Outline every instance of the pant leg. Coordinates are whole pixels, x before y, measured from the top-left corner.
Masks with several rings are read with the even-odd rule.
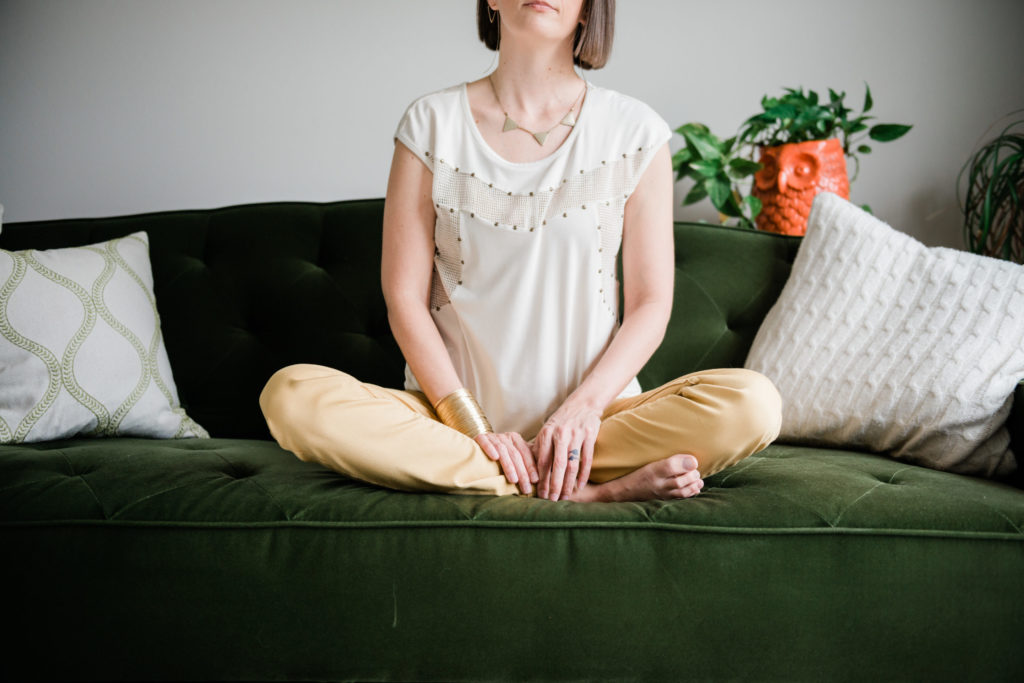
[[[654,461],[679,453],[691,453],[698,459],[701,476],[709,476],[766,447],[777,437],[781,426],[781,399],[772,382],[758,372],[737,368],[695,372],[675,379],[657,388],[632,397],[617,399],[606,408],[595,444],[594,459],[590,480],[600,483],[616,478]]]
[[[516,486],[507,482],[498,463],[490,460],[474,440],[439,421],[433,408],[423,393],[386,388],[362,382],[342,371],[320,365],[300,364],[286,367],[273,374],[261,393],[260,404],[272,435],[281,446],[303,460],[316,462],[349,476],[393,489],[458,493],[504,495],[517,493]]]

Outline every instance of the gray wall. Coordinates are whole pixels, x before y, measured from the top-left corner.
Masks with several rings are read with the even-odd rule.
[[[483,76],[496,60],[475,38],[473,0],[0,0],[0,202],[6,206],[5,221],[104,215],[281,200],[323,201],[384,195],[394,127],[408,102],[422,93]],[[993,123],[1024,104],[1024,3],[1019,0],[715,0],[620,0],[615,47],[608,68],[586,74],[592,81],[648,101],[673,127],[698,120],[729,136],[757,107],[761,96],[788,85],[845,90],[859,107],[865,81],[871,84],[879,119],[916,125],[905,139],[876,147],[853,187],[852,200],[870,204],[881,218],[930,245],[962,245],[955,189],[957,171]],[[715,218],[709,204],[676,209],[676,218]],[[678,205],[689,183],[677,186]]]

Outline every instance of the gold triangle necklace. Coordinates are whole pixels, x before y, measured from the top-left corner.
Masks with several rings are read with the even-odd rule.
[[[525,128],[520,125],[510,117],[507,111],[501,103],[492,79],[490,73],[488,77],[494,96],[505,116],[505,120],[502,132],[506,132],[511,130],[520,129],[528,133],[542,146],[550,133],[560,125],[565,125],[571,127],[576,126],[576,120],[573,111],[587,89],[586,81],[584,81],[584,86],[573,102],[567,113],[557,124],[547,131],[534,132]]]

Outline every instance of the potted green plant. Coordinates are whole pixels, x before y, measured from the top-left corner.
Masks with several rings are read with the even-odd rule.
[[[964,235],[968,251],[1024,264],[1024,118],[1010,124],[998,135],[983,146],[969,159],[958,175],[958,197],[964,217]]]
[[[683,205],[691,205],[708,197],[719,212],[723,224],[734,218],[741,227],[754,228],[756,218],[761,210],[761,200],[751,195],[743,195],[741,183],[761,168],[760,164],[750,159],[742,146],[737,144],[737,136],[721,141],[706,125],[699,123],[687,123],[675,130],[685,139],[685,146],[673,155],[673,164],[677,182],[687,177],[694,181],[694,185],[684,199]]]
[[[736,136],[722,141],[700,123],[685,124],[676,130],[687,144],[672,157],[677,181],[690,177],[696,183],[684,200],[684,206],[709,197],[723,217],[723,223],[733,218],[741,226],[791,234],[803,234],[813,197],[820,191],[831,191],[848,198],[849,190],[845,158],[852,158],[855,164],[854,179],[859,171],[858,154],[869,154],[873,150],[865,141],[888,142],[904,136],[912,126],[901,124],[868,124],[873,103],[870,89],[867,85],[862,113],[857,114],[845,105],[846,93],[829,89],[829,100],[824,102],[814,90],[786,88],[781,98],[762,97],[762,111],[744,122]],[[750,192],[744,193],[749,178]]]

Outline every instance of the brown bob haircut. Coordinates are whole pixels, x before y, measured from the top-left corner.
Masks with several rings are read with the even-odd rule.
[[[615,0],[584,0],[581,10],[581,19],[586,23],[585,27],[578,25],[574,41],[574,63],[582,69],[600,69],[605,65],[611,52],[614,30]],[[478,0],[477,17],[479,39],[490,49],[498,51],[500,42],[500,19],[492,23],[488,14],[489,6],[487,0]]]

